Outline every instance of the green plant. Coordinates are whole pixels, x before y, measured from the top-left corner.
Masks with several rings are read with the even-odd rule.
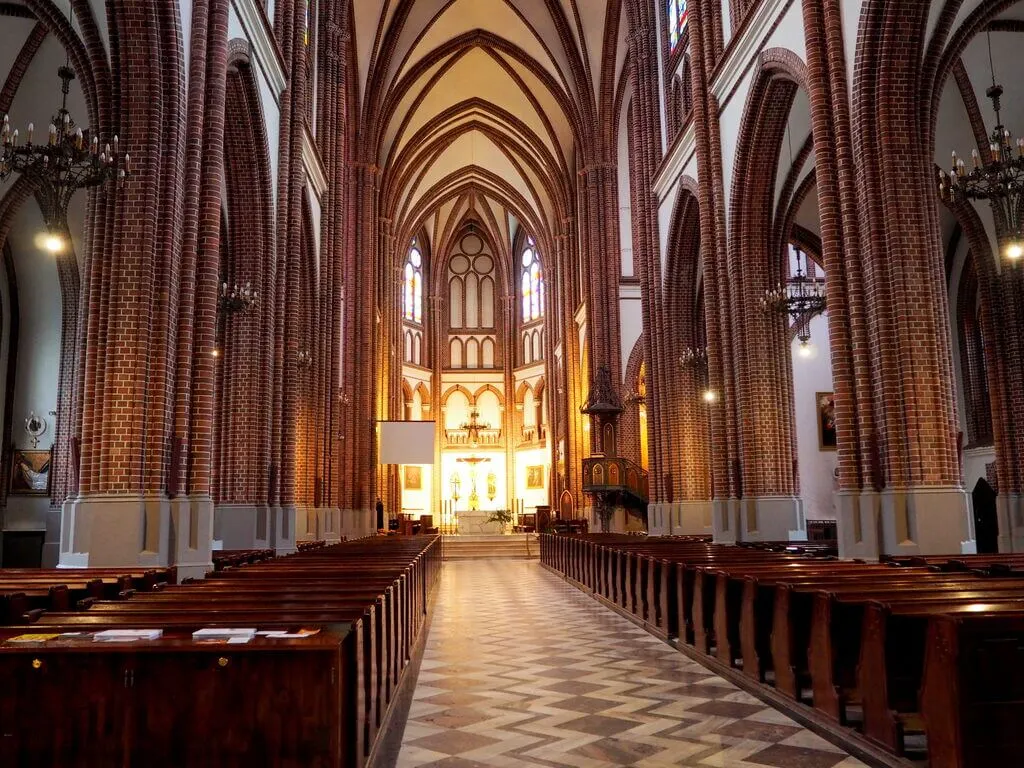
[[[498,510],[491,513],[487,520],[488,523],[492,522],[496,522],[500,524],[503,532],[512,521],[512,513],[508,510]]]

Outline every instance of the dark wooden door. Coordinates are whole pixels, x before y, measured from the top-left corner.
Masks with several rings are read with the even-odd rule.
[[[998,539],[999,531],[996,500],[997,494],[985,478],[981,478],[977,483],[972,493],[972,499],[977,549],[978,553],[998,553]]]

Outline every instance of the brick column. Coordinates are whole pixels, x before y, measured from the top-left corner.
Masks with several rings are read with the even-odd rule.
[[[194,275],[182,258],[185,197],[209,199],[209,189],[220,184],[223,122],[212,118],[200,151],[208,151],[209,176],[185,175],[185,75],[175,9],[156,3],[132,3],[130,9],[118,2],[109,16],[112,56],[110,92],[115,94],[110,128],[137,160],[131,177],[91,205],[92,227],[84,268],[87,292],[81,377],[82,447],[78,496],[64,504],[60,564],[68,566],[177,565],[181,576],[200,574],[210,565],[212,502],[209,495],[209,431],[193,430],[193,450],[208,462],[198,463],[184,497],[168,498],[184,490],[172,466],[181,466],[182,452],[171,453],[177,416],[189,425],[193,418],[178,408],[183,401],[209,413],[213,373],[199,368],[189,376],[177,377],[179,306],[195,305],[197,326],[210,314],[216,280],[189,285]],[[201,76],[190,84],[189,120],[208,111],[203,101],[222,109],[226,50],[227,2],[211,0],[197,4],[193,22],[192,70]],[[211,241],[208,235],[219,227],[219,209],[215,220],[198,227],[191,247],[210,248],[210,262],[217,263],[219,232]],[[90,39],[97,32],[89,22]]]
[[[920,95],[895,84],[917,82],[921,74],[928,6],[917,3],[885,3],[870,0],[864,14],[853,87],[853,132],[857,163],[858,202],[864,218],[862,243],[869,341],[878,364],[873,373],[874,409],[877,440],[882,553],[954,553],[975,551],[969,499],[961,484],[947,295],[936,207],[935,176],[932,146],[899,146],[895,136],[923,137]]]

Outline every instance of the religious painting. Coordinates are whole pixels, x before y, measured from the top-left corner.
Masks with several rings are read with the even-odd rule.
[[[817,392],[816,397],[816,403],[818,423],[819,451],[837,451],[837,438],[835,412],[834,392]]]
[[[51,452],[47,450],[31,450],[13,449],[10,477],[10,494],[15,495],[48,495],[50,488],[50,468]]]
[[[417,465],[404,465],[404,486],[406,490],[422,490],[422,467]]]
[[[544,489],[544,467],[541,465],[527,466],[527,474],[526,485],[527,489]]]

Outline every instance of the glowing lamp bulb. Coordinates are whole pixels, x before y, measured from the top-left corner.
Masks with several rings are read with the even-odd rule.
[[[219,358],[221,354],[221,351],[219,347],[214,347],[211,351],[211,355],[215,358]]]
[[[798,350],[798,354],[802,357],[807,358],[811,357],[812,353],[812,349],[810,343],[805,340],[800,343]]]
[[[706,403],[710,404],[716,402],[718,397],[716,392],[711,389],[706,389],[703,394],[703,399]]]
[[[54,254],[60,253],[64,247],[64,243],[63,238],[55,234],[47,234],[43,239],[43,245],[46,250],[51,253]]]
[[[1012,260],[1019,260],[1024,254],[1024,243],[1019,241],[1015,241],[1008,244],[1006,248],[1006,256]]]

